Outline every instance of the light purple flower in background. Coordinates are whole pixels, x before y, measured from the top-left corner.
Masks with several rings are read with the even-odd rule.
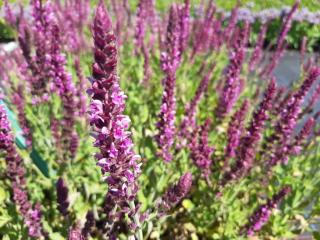
[[[135,40],[135,52],[136,54],[141,53],[142,49],[144,45],[144,41],[146,32],[147,16],[148,12],[147,13],[148,9],[147,3],[148,5],[148,0],[139,0],[137,8],[136,19],[135,32],[134,36]]]
[[[219,99],[216,111],[216,114],[219,119],[223,119],[226,115],[230,113],[241,92],[241,86],[240,75],[245,56],[246,46],[248,38],[248,34],[249,28],[248,23],[246,23],[244,28],[242,31],[239,29],[240,32],[239,35],[235,41],[233,48],[230,54],[230,62],[226,70],[225,77],[225,84],[221,93]]]
[[[257,41],[254,49],[251,56],[249,63],[249,70],[252,71],[255,69],[257,64],[261,61],[263,50],[264,43],[267,31],[269,24],[270,23],[266,22],[264,23],[263,23],[260,29]]]
[[[83,74],[83,72],[80,65],[80,61],[79,58],[76,58],[74,62],[74,66],[78,80],[78,84],[76,85],[77,89],[78,104],[79,114],[80,117],[84,117],[87,111],[87,98],[86,94],[84,94],[86,87],[86,79]]]
[[[214,32],[213,26],[214,14],[216,10],[216,6],[212,0],[210,0],[206,9],[203,20],[202,18],[196,20],[198,21],[194,21],[194,29],[193,46],[190,58],[191,58],[192,61],[196,55],[199,51],[207,52],[209,47],[211,43],[210,42],[212,38],[212,36]]]
[[[67,72],[65,68],[66,62],[65,56],[62,54],[61,45],[62,45],[60,29],[56,24],[52,24],[51,31],[52,36],[50,56],[51,62],[51,71],[50,73],[53,80],[52,89],[57,92],[61,99],[63,108],[63,115],[61,127],[61,135],[60,139],[63,152],[63,159],[60,159],[60,161],[64,162],[68,159],[74,157],[76,149],[74,143],[75,132],[74,131],[75,125],[77,104],[75,99],[76,91],[75,87],[73,83],[71,74]]]
[[[170,9],[169,24],[168,22],[166,41],[166,52],[161,53],[161,65],[162,69],[166,75],[162,82],[164,89],[163,91],[161,107],[159,115],[158,114],[159,119],[156,125],[159,133],[155,137],[159,147],[159,154],[165,162],[169,162],[172,160],[172,156],[170,150],[174,142],[175,133],[176,103],[175,91],[176,85],[176,71],[180,63],[181,58],[180,47],[181,28],[179,20],[179,10],[177,5],[173,4]]]
[[[300,2],[300,0],[296,0],[296,1],[287,15],[284,21],[279,34],[276,45],[276,48],[270,59],[269,63],[263,70],[260,74],[260,76],[269,76],[274,69],[277,65],[280,59],[281,58],[286,47],[286,43],[285,40],[288,33],[291,28],[293,17],[299,6]]]
[[[188,42],[190,31],[190,0],[186,0],[184,1],[184,5],[180,10],[180,15],[181,33],[181,50],[180,48],[181,53],[183,53],[188,44]]]

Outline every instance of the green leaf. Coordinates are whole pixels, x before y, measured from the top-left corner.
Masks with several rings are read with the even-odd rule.
[[[8,212],[2,212],[2,215],[0,217],[0,228],[7,224],[11,219],[11,217],[6,213]]]
[[[50,234],[50,239],[60,240],[64,240],[63,236],[62,236],[58,233],[54,233]]]
[[[318,232],[313,232],[313,238],[316,240],[320,240],[320,233]]]
[[[195,207],[194,206],[193,202],[189,199],[185,199],[184,201],[183,199],[182,205],[185,209],[190,210],[191,210]]]
[[[0,204],[2,205],[4,202],[6,198],[6,193],[4,189],[0,187]]]

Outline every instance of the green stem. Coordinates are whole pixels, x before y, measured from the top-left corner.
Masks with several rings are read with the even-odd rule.
[[[142,226],[141,226],[138,214],[135,214],[133,217],[134,222],[137,226],[138,227],[138,231],[134,234],[137,239],[138,240],[143,240],[143,235]],[[135,206],[134,201],[130,201],[129,204],[130,207],[133,211],[135,208]]]

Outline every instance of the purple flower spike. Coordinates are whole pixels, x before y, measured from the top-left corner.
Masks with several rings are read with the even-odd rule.
[[[131,138],[131,134],[128,130],[130,123],[130,118],[124,114],[126,96],[120,87],[116,69],[117,65],[117,54],[116,37],[113,32],[111,20],[101,0],[96,11],[93,25],[94,51],[93,78],[91,79],[92,87],[88,91],[92,99],[89,112],[90,118],[90,123],[93,127],[94,132],[93,135],[95,139],[94,146],[99,148],[100,152],[95,155],[97,161],[97,165],[101,167],[102,172],[108,185],[108,191],[106,197],[105,211],[109,218],[110,222],[115,222],[119,220],[124,220],[125,213],[128,213],[129,219],[137,225],[135,215],[138,214],[137,209],[133,207],[138,187],[136,182],[140,171],[140,164],[138,163],[140,156],[135,154]]]
[[[269,118],[267,113],[272,107],[272,103],[276,93],[276,85],[274,77],[270,83],[264,95],[264,97],[258,108],[254,113],[250,124],[246,131],[246,135],[241,138],[239,148],[236,157],[236,161],[234,166],[225,175],[223,179],[222,184],[224,184],[229,181],[233,179],[239,178],[243,176],[249,172],[252,167],[253,163],[256,153],[258,145],[260,141],[265,122]]]
[[[174,122],[175,124],[176,102],[175,94],[176,82],[176,71],[180,63],[180,33],[179,14],[177,5],[173,4],[170,9],[170,14],[168,26],[167,31],[166,48],[167,48],[166,52],[162,53],[161,59],[161,63],[162,69],[166,75],[162,83],[164,87],[161,107],[159,115],[159,120],[157,123],[158,133],[156,136],[156,140],[160,149],[159,154],[165,162],[169,162],[172,160],[172,156],[170,150],[174,142],[175,130]]]
[[[228,25],[225,29],[223,34],[224,36],[224,40],[228,43],[229,43],[233,34],[237,24],[237,19],[239,10],[239,6],[238,3],[236,7],[232,9],[231,16],[229,20]]]
[[[17,18],[14,14],[8,2],[8,0],[4,0],[4,18],[8,24],[9,24],[14,27],[17,23]]]
[[[180,125],[179,135],[180,139],[180,144],[179,148],[184,146],[189,142],[192,137],[192,133],[196,128],[196,111],[200,101],[202,97],[206,92],[215,66],[213,65],[209,71],[206,74],[199,84],[195,94],[193,98],[189,104],[185,107],[185,116],[182,121]]]
[[[78,103],[79,115],[80,117],[84,117],[86,115],[87,109],[87,97],[84,93],[84,89],[86,89],[86,78],[85,78],[81,69],[80,62],[79,58],[76,58],[74,64],[75,69],[78,80],[77,91]]]
[[[152,71],[150,64],[150,55],[149,50],[145,45],[145,43],[142,48],[143,55],[144,59],[144,74],[143,83],[146,87],[147,86],[151,77]]]
[[[212,123],[211,119],[207,119],[203,125],[201,127],[198,133],[198,137],[194,137],[193,139],[194,139],[190,144],[191,154],[190,156],[194,163],[200,170],[202,172],[202,176],[206,179],[208,180],[208,178],[211,172],[212,160],[211,158],[214,151],[214,148],[209,146],[208,136]]]
[[[300,88],[289,97],[285,106],[281,109],[279,121],[276,123],[274,135],[273,133],[266,142],[272,147],[272,151],[269,149],[265,151],[267,160],[267,164],[268,168],[269,168],[279,163],[286,163],[288,160],[288,148],[290,137],[293,133],[295,127],[300,113],[301,113],[301,106],[306,95],[310,89],[313,84],[320,75],[320,68],[316,67],[310,68],[310,70],[305,80],[302,84]]]
[[[162,199],[162,207],[167,211],[168,211],[178,204],[189,192],[191,188],[192,184],[192,175],[189,171],[182,176],[180,178],[177,184],[169,188],[165,194]]]
[[[0,105],[0,150],[5,153],[5,158],[7,166],[6,173],[11,182],[11,186],[13,190],[13,197],[14,201],[22,216],[25,224],[28,228],[28,232],[30,237],[34,237],[39,238],[42,236],[42,229],[41,218],[40,205],[36,205],[33,209],[32,205],[28,198],[28,194],[26,189],[25,170],[22,158],[18,154],[15,147],[14,138],[11,132],[11,128],[4,108]]]
[[[185,0],[185,2],[183,8],[180,10],[181,18],[181,40],[181,52],[182,54],[188,44],[188,40],[190,31],[190,0]]]
[[[88,239],[88,235],[89,236],[92,229],[94,227],[95,223],[94,213],[92,211],[88,211],[86,215],[86,221],[84,226],[82,230],[82,234],[85,239]]]
[[[66,216],[68,213],[69,202],[68,199],[68,192],[69,192],[68,188],[63,179],[63,178],[60,177],[57,182],[56,185],[57,197],[58,209],[63,216]]]
[[[270,22],[265,22],[267,23],[263,23],[260,29],[257,41],[254,49],[250,59],[249,66],[249,70],[252,71],[256,68],[256,66],[261,60],[263,48],[263,46],[265,39],[269,23]]]
[[[288,33],[291,27],[294,14],[297,11],[300,4],[300,0],[297,0],[286,17],[281,29],[277,40],[276,47],[275,51],[272,56],[269,63],[260,74],[262,76],[269,76],[277,65],[280,59],[281,58],[286,47],[286,43],[285,40]]]
[[[12,103],[16,106],[18,114],[18,119],[21,127],[22,127],[24,138],[25,136],[27,148],[28,147],[30,147],[32,143],[32,134],[30,130],[28,119],[26,118],[25,109],[25,97],[23,89],[23,85],[19,85],[17,89],[13,95]]]
[[[148,12],[148,0],[139,0],[139,2],[137,8],[136,18],[135,35],[134,34],[135,40],[135,50],[136,54],[137,54],[142,51],[142,49],[144,45],[144,41],[146,29],[146,25],[147,21],[146,20]]]
[[[63,113],[61,139],[63,151],[63,160],[65,161],[73,157],[76,149],[74,143],[74,129],[75,125],[76,113],[75,109],[77,109],[75,100],[76,90],[74,84],[73,86],[72,77],[65,69],[66,60],[64,55],[62,55],[61,50],[61,36],[59,27],[54,23],[51,30],[52,35],[51,62],[52,71],[51,74],[54,81],[53,84],[53,90],[55,90],[60,97],[62,102],[63,108]]]
[[[314,127],[316,122],[314,118],[309,118],[304,125],[299,134],[295,137],[294,142],[290,145],[289,150],[290,153],[295,155],[299,155],[302,149],[302,145],[303,141],[307,139],[307,138],[311,133]]]
[[[242,135],[244,130],[244,123],[245,117],[249,107],[249,101],[245,100],[241,107],[232,117],[230,121],[227,133],[227,145],[225,151],[224,165],[225,169],[228,165],[230,157],[231,158],[235,157],[236,155],[236,148],[237,150]]]
[[[85,239],[82,234],[81,231],[81,230],[78,226],[74,226],[76,227],[72,227],[69,231],[68,238],[68,240],[85,240]]]
[[[285,187],[281,190],[270,199],[268,200],[266,204],[260,206],[253,214],[249,219],[248,223],[242,230],[243,233],[249,236],[253,236],[256,233],[260,231],[262,227],[266,224],[270,217],[273,209],[277,208],[277,207],[284,198],[287,195],[291,192],[291,188],[289,187]]]
[[[219,99],[218,105],[216,110],[216,114],[219,119],[223,119],[231,110],[238,98],[240,94],[241,90],[241,86],[240,75],[245,54],[245,46],[247,42],[248,36],[248,32],[249,28],[248,23],[246,23],[243,31],[239,30],[240,32],[235,43],[234,42],[234,47],[230,55],[230,62],[226,70],[225,79],[225,84],[223,90]]]

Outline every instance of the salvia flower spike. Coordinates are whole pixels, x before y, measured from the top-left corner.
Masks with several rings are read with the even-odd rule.
[[[213,65],[209,71],[208,71],[199,84],[195,94],[191,101],[190,102],[185,108],[185,115],[180,125],[179,133],[178,134],[180,139],[179,148],[185,146],[187,142],[191,139],[192,133],[196,127],[196,118],[197,108],[203,96],[206,92],[215,66]]]
[[[232,158],[236,156],[236,151],[243,133],[244,127],[244,123],[245,117],[249,107],[249,101],[245,100],[241,107],[231,118],[227,132],[227,145],[225,151],[224,166],[226,167],[228,164],[230,158]]]
[[[77,136],[74,131],[75,124],[76,118],[76,113],[75,109],[77,109],[75,96],[76,94],[76,90],[74,85],[72,81],[72,75],[65,70],[66,61],[65,57],[61,52],[61,36],[59,27],[54,23],[51,28],[52,39],[51,54],[51,73],[53,81],[52,89],[57,92],[61,99],[63,107],[63,113],[61,139],[63,150],[63,161],[74,157],[77,147],[75,144]]]
[[[68,197],[68,193],[69,191],[67,186],[64,180],[60,177],[57,182],[56,184],[57,200],[58,205],[58,209],[63,216],[66,216],[68,213],[69,202]]]
[[[11,182],[11,186],[13,190],[13,198],[15,203],[23,217],[25,225],[28,227],[28,233],[30,237],[34,237],[39,238],[43,235],[43,231],[41,221],[41,216],[40,205],[36,205],[35,208],[32,208],[32,204],[29,200],[28,195],[26,188],[25,170],[22,158],[19,155],[15,147],[14,138],[12,134],[10,125],[4,107],[0,105],[0,150],[5,152],[6,156],[5,158],[7,166],[7,175]]]
[[[226,70],[225,77],[225,84],[221,93],[219,99],[218,105],[216,110],[216,114],[219,119],[223,119],[226,115],[230,113],[241,92],[241,86],[240,75],[245,55],[245,49],[248,37],[248,29],[249,31],[248,23],[246,23],[243,30],[244,31],[238,30],[241,31],[239,35],[235,41],[233,48],[230,54],[230,62]]]
[[[177,183],[169,188],[166,192],[164,196],[162,197],[162,201],[161,205],[164,210],[168,211],[178,204],[189,192],[191,188],[192,184],[192,173],[188,172],[183,175],[182,175]]]
[[[249,219],[249,221],[247,225],[242,229],[243,233],[244,233],[249,236],[253,236],[256,232],[260,231],[262,227],[266,224],[270,217],[272,213],[272,210],[275,209],[284,198],[284,197],[290,193],[291,189],[291,188],[287,186],[282,189],[270,199],[268,200],[266,204],[260,206],[253,214]]]
[[[276,49],[273,54],[268,65],[264,68],[260,74],[260,76],[269,76],[277,65],[279,61],[282,56],[286,46],[286,42],[285,40],[288,33],[291,28],[293,17],[296,11],[297,11],[300,4],[300,0],[297,0],[286,17],[279,34],[276,45]]]
[[[208,118],[205,122],[200,128],[198,132],[198,136],[193,138],[193,140],[190,144],[191,153],[190,156],[194,163],[198,168],[201,172],[201,174],[207,181],[211,172],[212,162],[212,155],[214,151],[214,148],[209,145],[209,141],[208,137],[212,123],[212,121]]]
[[[181,58],[180,51],[180,40],[181,34],[180,29],[178,9],[177,5],[173,4],[170,9],[169,24],[168,22],[166,45],[166,52],[163,52],[161,56],[161,65],[162,69],[166,75],[163,81],[163,86],[164,88],[162,98],[162,102],[160,111],[159,116],[159,120],[157,123],[158,133],[156,136],[156,140],[160,149],[159,154],[165,162],[170,162],[172,159],[172,154],[169,152],[174,142],[175,133],[176,105],[175,89],[176,87],[176,71],[180,63]]]
[[[316,67],[312,67],[309,72],[301,86],[296,92],[292,93],[289,97],[285,106],[281,109],[280,114],[280,118],[277,122],[275,126],[275,132],[268,138],[268,144],[273,148],[266,151],[265,157],[267,157],[267,164],[268,168],[269,168],[279,163],[286,163],[288,160],[288,143],[296,125],[301,109],[302,104],[306,95],[314,83],[320,75],[320,68]]]
[[[101,150],[95,156],[103,174],[106,175],[105,179],[108,184],[108,191],[106,197],[106,201],[107,205],[103,206],[109,218],[110,222],[124,221],[125,213],[127,213],[131,222],[130,226],[135,226],[132,232],[141,226],[136,216],[138,209],[135,208],[134,203],[138,189],[137,178],[140,172],[139,155],[135,154],[131,138],[131,134],[128,130],[130,123],[129,117],[123,114],[125,107],[125,102],[126,96],[120,87],[116,69],[117,65],[117,54],[116,37],[113,32],[111,20],[101,0],[96,10],[93,26],[94,48],[94,57],[92,87],[88,91],[91,97],[90,112],[90,124],[93,126],[95,141],[94,145]]]
[[[268,111],[272,108],[272,103],[276,93],[276,85],[274,77],[270,83],[264,95],[264,97],[258,108],[254,113],[251,121],[246,131],[246,134],[242,137],[240,141],[239,146],[236,157],[236,161],[234,165],[231,170],[226,173],[223,180],[223,184],[233,179],[242,177],[252,168],[256,153],[256,150],[261,139],[265,123],[268,118]]]

